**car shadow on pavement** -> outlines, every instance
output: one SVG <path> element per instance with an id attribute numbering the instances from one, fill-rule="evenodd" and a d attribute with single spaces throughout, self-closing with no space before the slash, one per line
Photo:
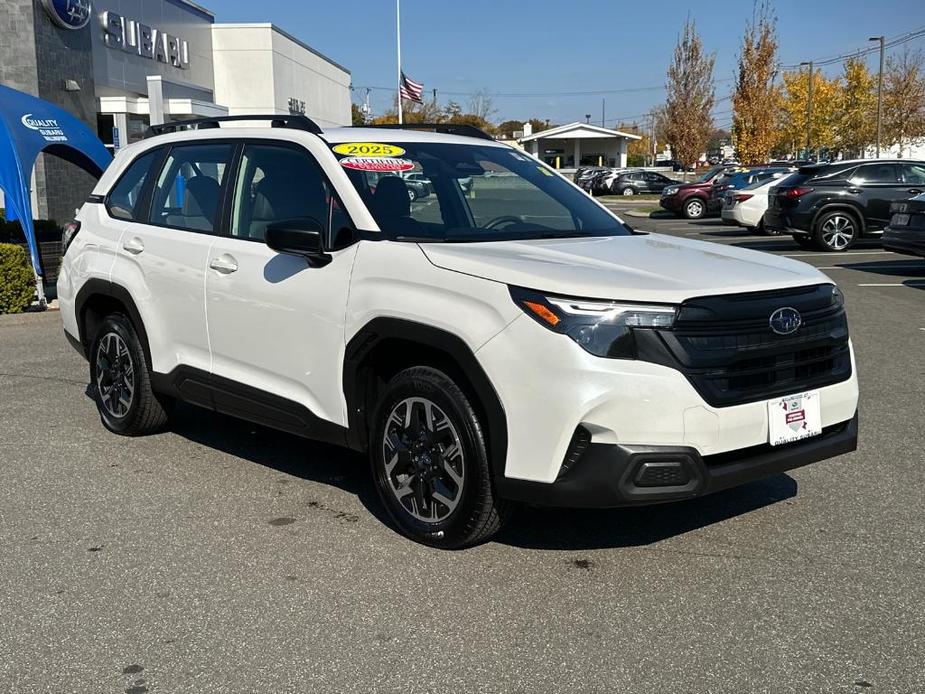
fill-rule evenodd
<path id="1" fill-rule="evenodd" d="M 303 480 L 333 486 L 355 495 L 363 506 L 382 523 L 392 525 L 381 505 L 372 482 L 366 457 L 346 448 L 314 441 L 180 402 L 171 418 L 170 432 L 190 441 Z"/>
<path id="2" fill-rule="evenodd" d="M 845 262 L 837 262 L 832 264 L 842 268 L 879 275 L 901 277 L 925 278 L 925 259 L 918 259 L 910 255 L 905 258 L 893 261 Z M 920 283 L 921 279 L 910 279 L 913 285 Z"/>
<path id="3" fill-rule="evenodd" d="M 790 475 L 780 474 L 772 477 L 694 500 L 626 509 L 558 509 L 527 507 L 519 509 L 507 526 L 494 540 L 499 543 L 523 548 L 561 550 L 577 550 L 645 546 L 754 511 L 795 497 L 798 484 Z"/>
<path id="4" fill-rule="evenodd" d="M 504 530 L 494 540 L 500 543 L 523 548 L 563 550 L 643 546 L 748 513 L 795 496 L 798 484 L 788 475 L 779 475 L 700 499 L 631 509 L 561 509 L 520 506 Z M 385 525 L 393 526 L 376 493 L 365 456 L 337 446 L 316 442 L 180 402 L 171 421 L 170 432 L 190 441 L 303 480 L 334 486 L 354 495 L 370 514 Z"/>

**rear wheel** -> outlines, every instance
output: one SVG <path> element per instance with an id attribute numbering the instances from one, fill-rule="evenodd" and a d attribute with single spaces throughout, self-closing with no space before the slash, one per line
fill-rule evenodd
<path id="1" fill-rule="evenodd" d="M 706 214 L 706 206 L 704 201 L 699 198 L 693 198 L 686 202 L 683 209 L 684 211 L 684 216 L 689 219 L 700 219 Z"/>
<path id="2" fill-rule="evenodd" d="M 760 235 L 771 236 L 780 235 L 781 232 L 775 229 L 769 229 L 765 226 L 763 218 L 761 219 L 756 227 L 752 228 L 753 233 Z"/>
<path id="3" fill-rule="evenodd" d="M 169 401 L 159 399 L 152 390 L 150 376 L 141 344 L 129 320 L 121 314 L 113 314 L 104 319 L 98 330 L 89 353 L 90 377 L 94 397 L 103 425 L 112 432 L 127 436 L 135 436 L 153 433 L 163 428 L 167 422 L 167 408 Z"/>
<path id="4" fill-rule="evenodd" d="M 855 243 L 859 234 L 858 221 L 850 214 L 841 210 L 822 214 L 816 223 L 814 236 L 816 241 L 823 249 L 836 252 L 844 252 Z"/>
<path id="5" fill-rule="evenodd" d="M 632 187 L 628 187 L 623 189 L 622 194 L 624 196 L 631 196 L 635 195 L 635 191 Z"/>
<path id="6" fill-rule="evenodd" d="M 399 530 L 411 539 L 432 546 L 449 549 L 460 548 L 484 541 L 500 529 L 509 512 L 509 505 L 495 497 L 492 487 L 485 434 L 480 418 L 461 389 L 443 372 L 427 367 L 415 367 L 401 372 L 389 382 L 375 412 L 370 443 L 370 455 L 373 474 L 379 496 Z"/>
<path id="7" fill-rule="evenodd" d="M 416 191 L 412 188 L 408 187 L 408 193 L 410 201 L 413 202 L 418 198 Z"/>

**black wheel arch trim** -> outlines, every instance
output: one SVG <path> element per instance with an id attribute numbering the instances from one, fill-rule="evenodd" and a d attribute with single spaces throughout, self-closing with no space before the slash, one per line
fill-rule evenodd
<path id="1" fill-rule="evenodd" d="M 489 453 L 494 479 L 503 478 L 507 448 L 507 422 L 504 407 L 494 387 L 469 346 L 458 336 L 442 329 L 408 320 L 381 316 L 371 320 L 350 339 L 346 347 L 343 374 L 343 388 L 348 410 L 348 445 L 357 450 L 367 450 L 368 434 L 366 405 L 368 380 L 364 375 L 365 361 L 380 343 L 392 339 L 417 343 L 424 347 L 441 352 L 451 358 L 467 380 L 479 402 L 475 404 L 481 407 L 487 418 Z"/>
<path id="2" fill-rule="evenodd" d="M 867 232 L 867 226 L 865 216 L 863 210 L 859 207 L 848 202 L 832 201 L 823 203 L 813 216 L 811 227 L 811 233 L 815 233 L 817 224 L 822 215 L 832 212 L 840 211 L 846 211 L 852 214 L 860 226 L 858 232 L 859 237 Z"/>
<path id="3" fill-rule="evenodd" d="M 86 311 L 95 297 L 102 297 L 116 301 L 123 306 L 134 329 L 140 340 L 148 368 L 152 367 L 151 355 L 147 333 L 143 321 L 135 303 L 127 289 L 113 282 L 97 278 L 90 278 L 80 289 L 75 299 L 75 314 L 77 321 L 79 333 L 77 337 L 85 355 L 89 353 L 91 342 L 94 336 L 86 334 Z"/>

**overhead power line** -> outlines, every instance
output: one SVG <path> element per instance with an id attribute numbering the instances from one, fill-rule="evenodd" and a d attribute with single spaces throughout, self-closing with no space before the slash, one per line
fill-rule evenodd
<path id="1" fill-rule="evenodd" d="M 835 64 L 854 57 L 861 57 L 880 51 L 879 46 L 865 46 L 839 55 L 813 60 L 813 65 L 817 67 L 825 66 Z M 925 36 L 925 25 L 906 33 L 890 39 L 885 42 L 885 48 L 894 47 Z M 800 67 L 799 62 L 791 65 L 781 65 L 781 69 L 786 70 L 794 70 Z"/>

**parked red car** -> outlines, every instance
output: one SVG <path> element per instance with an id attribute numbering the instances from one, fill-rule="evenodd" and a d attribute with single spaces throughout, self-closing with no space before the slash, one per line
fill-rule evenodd
<path id="1" fill-rule="evenodd" d="M 665 209 L 689 219 L 696 219 L 704 217 L 708 212 L 708 205 L 711 195 L 712 186 L 716 177 L 730 167 L 716 166 L 706 171 L 698 180 L 691 183 L 668 186 L 663 190 L 660 205 Z"/>

